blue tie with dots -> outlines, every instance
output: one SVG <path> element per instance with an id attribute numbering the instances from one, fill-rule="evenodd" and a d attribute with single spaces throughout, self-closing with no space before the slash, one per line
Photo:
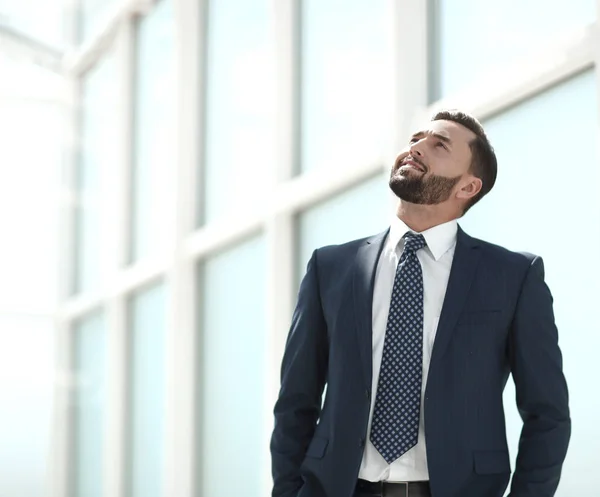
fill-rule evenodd
<path id="1" fill-rule="evenodd" d="M 422 268 L 415 252 L 427 245 L 422 235 L 408 232 L 405 236 L 404 249 L 397 267 L 388 317 L 370 437 L 372 443 L 389 465 L 418 443 L 422 381 L 423 329 L 423 283 Z"/>

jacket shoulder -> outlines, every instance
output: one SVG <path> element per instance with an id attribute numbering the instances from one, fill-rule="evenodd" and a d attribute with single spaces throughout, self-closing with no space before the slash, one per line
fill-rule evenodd
<path id="1" fill-rule="evenodd" d="M 354 253 L 358 250 L 358 248 L 368 243 L 375 243 L 383 241 L 389 230 L 389 229 L 378 234 L 348 241 L 340 244 L 333 244 L 320 247 L 316 249 L 317 257 L 318 259 L 322 259 L 339 258 L 338 257 Z"/>
<path id="2" fill-rule="evenodd" d="M 496 262 L 529 267 L 537 259 L 541 259 L 541 257 L 532 253 L 524 251 L 514 251 L 502 246 L 480 239 L 468 236 L 470 239 L 483 250 L 486 256 L 496 260 Z"/>

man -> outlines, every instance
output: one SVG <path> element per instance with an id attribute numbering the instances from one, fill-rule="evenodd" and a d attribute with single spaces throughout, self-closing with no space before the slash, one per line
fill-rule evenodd
<path id="1" fill-rule="evenodd" d="M 498 162 L 479 121 L 460 111 L 443 111 L 434 116 L 427 128 L 415 133 L 392 167 L 390 187 L 399 199 L 396 215 L 386 233 L 314 251 L 301 286 L 282 363 L 281 389 L 275 408 L 275 426 L 271 442 L 274 497 L 343 497 L 375 495 L 413 497 L 502 497 L 511 475 L 503 406 L 503 390 L 511 372 L 515 383 L 517 407 L 524 422 L 510 497 L 552 497 L 556 492 L 571 432 L 568 396 L 549 289 L 544 282 L 543 260 L 531 254 L 515 253 L 468 236 L 458 225 L 456 220 L 493 188 Z M 327 389 L 322 409 L 320 400 L 326 383 Z"/>

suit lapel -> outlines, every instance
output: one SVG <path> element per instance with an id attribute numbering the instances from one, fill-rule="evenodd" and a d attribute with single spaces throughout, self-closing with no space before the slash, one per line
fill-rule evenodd
<path id="1" fill-rule="evenodd" d="M 479 244 L 459 227 L 457 234 L 457 241 L 446 292 L 432 353 L 430 368 L 430 377 L 440 365 L 442 358 L 450 341 L 459 316 L 464 306 L 481 256 L 481 252 Z"/>
<path id="2" fill-rule="evenodd" d="M 353 281 L 353 297 L 355 309 L 357 340 L 366 387 L 370 388 L 372 376 L 372 306 L 374 286 L 377 264 L 384 245 L 389 229 L 384 232 L 367 239 L 358 249 L 355 262 Z"/>

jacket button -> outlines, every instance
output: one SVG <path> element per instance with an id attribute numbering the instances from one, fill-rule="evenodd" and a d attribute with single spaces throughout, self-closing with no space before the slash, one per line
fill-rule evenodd
<path id="1" fill-rule="evenodd" d="M 365 439 L 363 438 L 362 437 L 359 441 L 359 447 L 362 448 L 365 446 Z"/>
<path id="2" fill-rule="evenodd" d="M 368 400 L 370 396 L 370 393 L 368 389 L 365 390 L 365 395 Z"/>

